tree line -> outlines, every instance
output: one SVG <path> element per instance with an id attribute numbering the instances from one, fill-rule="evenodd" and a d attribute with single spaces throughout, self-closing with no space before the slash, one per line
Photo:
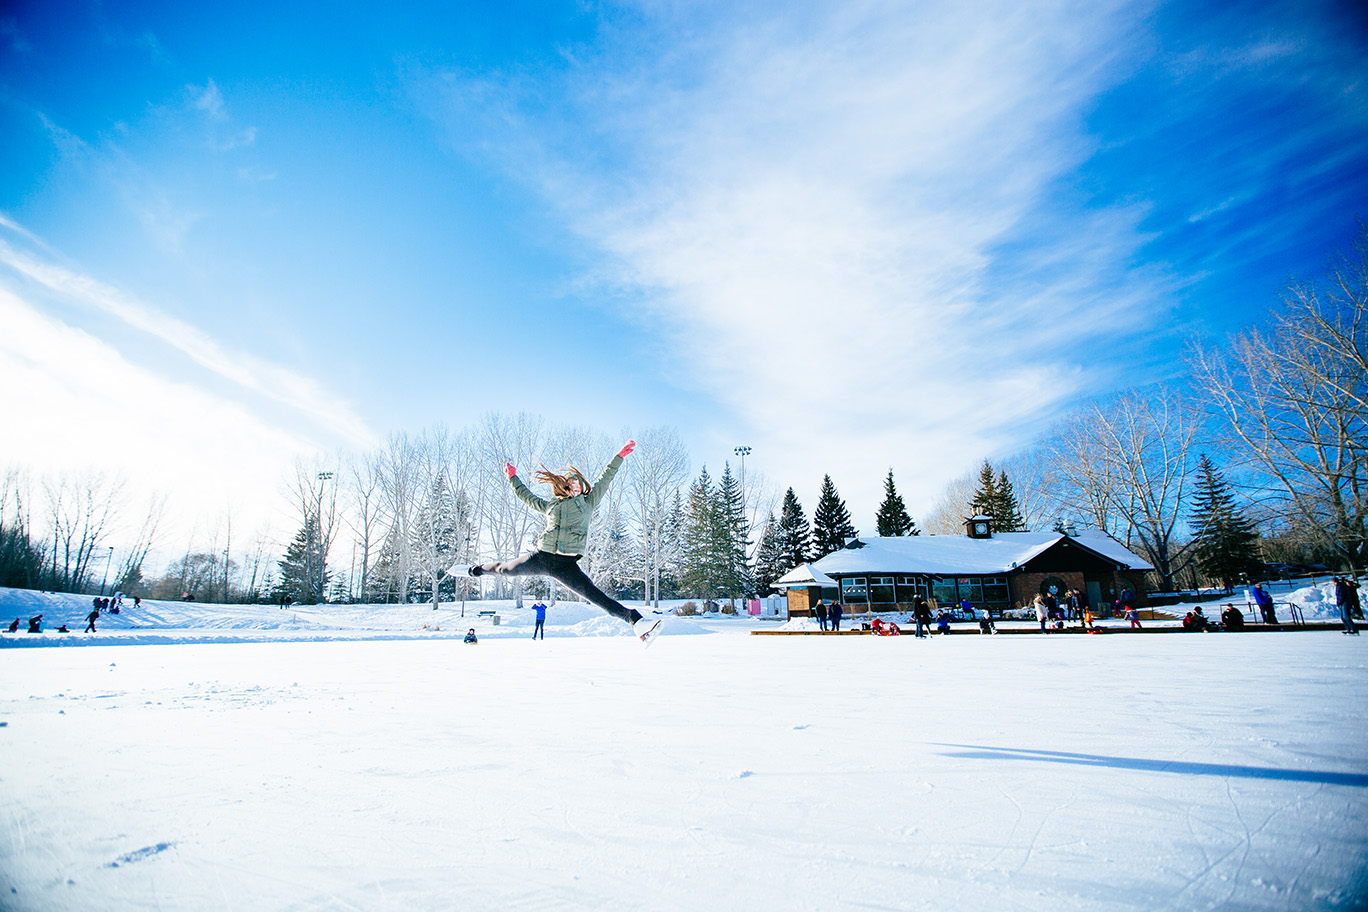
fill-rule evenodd
<path id="1" fill-rule="evenodd" d="M 1352 255 L 1342 256 L 1318 280 L 1290 283 L 1264 329 L 1249 329 L 1219 345 L 1191 343 L 1183 379 L 1089 399 L 1054 423 L 1030 446 L 951 481 L 920 527 L 912 520 L 889 469 L 873 529 L 878 535 L 960 534 L 965 518 L 983 512 L 1001 532 L 1093 527 L 1111 534 L 1154 565 L 1155 588 L 1239 579 L 1267 560 L 1363 569 L 1368 549 L 1368 238 L 1362 231 Z M 396 433 L 372 451 L 299 460 L 282 489 L 297 531 L 282 548 L 260 533 L 243 545 L 226 516 L 200 548 L 187 549 L 156 578 L 144 578 L 144 564 L 160 529 L 164 500 L 133 508 L 117 478 L 96 471 L 38 477 L 14 468 L 0 477 L 0 585 L 66 591 L 121 591 L 160 599 L 400 602 L 510 596 L 518 584 L 539 597 L 555 597 L 543 581 L 471 580 L 446 576 L 449 566 L 517 554 L 530 547 L 542 521 L 515 499 L 500 469 L 506 459 L 525 471 L 576 464 L 591 477 L 612 457 L 623 437 L 584 427 L 554 425 L 537 415 L 491 413 L 461 431 L 439 425 L 414 433 Z M 716 481 L 706 467 L 691 481 L 689 453 L 673 428 L 657 427 L 631 433 L 639 443 L 596 512 L 584 565 L 597 584 L 625 599 L 724 598 L 764 594 L 784 572 L 843 547 L 857 532 L 830 476 L 825 476 L 810 525 L 791 487 L 779 499 L 757 481 L 746 488 L 726 463 Z M 116 561 L 107 540 L 117 524 L 128 542 Z"/>

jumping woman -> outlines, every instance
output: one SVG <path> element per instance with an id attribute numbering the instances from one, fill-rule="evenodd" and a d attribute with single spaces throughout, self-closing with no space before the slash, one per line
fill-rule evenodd
<path id="1" fill-rule="evenodd" d="M 510 561 L 496 561 L 477 566 L 452 568 L 451 574 L 478 577 L 488 573 L 510 576 L 542 575 L 551 577 L 631 626 L 638 637 L 646 643 L 659 630 L 660 620 L 644 618 L 639 611 L 624 606 L 599 589 L 578 565 L 585 552 L 589 528 L 594 511 L 624 460 L 635 449 L 635 441 L 629 440 L 609 463 L 592 487 L 580 471 L 571 464 L 562 475 L 541 468 L 533 478 L 552 487 L 552 497 L 548 500 L 533 494 L 519 477 L 511 462 L 506 462 L 504 471 L 518 498 L 530 508 L 546 515 L 546 527 L 537 540 L 537 549 Z"/>

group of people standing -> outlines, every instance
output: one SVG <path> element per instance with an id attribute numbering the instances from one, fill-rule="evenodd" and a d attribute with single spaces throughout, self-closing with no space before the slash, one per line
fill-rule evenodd
<path id="1" fill-rule="evenodd" d="M 839 632 L 841 621 L 843 617 L 843 604 L 838 600 L 834 599 L 828 604 L 819 599 L 813 608 L 813 613 L 818 623 L 819 630 L 823 632 Z"/>

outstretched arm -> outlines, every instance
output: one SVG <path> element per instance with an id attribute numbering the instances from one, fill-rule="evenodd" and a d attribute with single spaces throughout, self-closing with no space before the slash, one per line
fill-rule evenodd
<path id="1" fill-rule="evenodd" d="M 625 459 L 635 448 L 635 441 L 629 440 L 608 464 L 587 495 L 587 500 L 591 508 L 595 507 L 606 493 L 609 484 Z"/>
<path id="2" fill-rule="evenodd" d="M 514 490 L 515 495 L 528 507 L 544 514 L 548 508 L 548 502 L 532 493 L 517 475 L 517 471 L 511 462 L 506 461 L 504 469 L 505 474 Z"/>

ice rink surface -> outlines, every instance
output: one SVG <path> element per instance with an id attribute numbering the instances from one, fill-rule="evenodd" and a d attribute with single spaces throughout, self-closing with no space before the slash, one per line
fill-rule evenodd
<path id="1" fill-rule="evenodd" d="M 1368 908 L 1368 640 L 1335 633 L 952 637 L 754 637 L 737 630 L 665 637 L 647 651 L 629 637 L 486 638 L 472 647 L 456 639 L 122 645 L 0 650 L 0 908 L 20 910 L 277 910 L 828 909 L 1139 910 Z"/>

